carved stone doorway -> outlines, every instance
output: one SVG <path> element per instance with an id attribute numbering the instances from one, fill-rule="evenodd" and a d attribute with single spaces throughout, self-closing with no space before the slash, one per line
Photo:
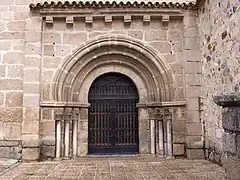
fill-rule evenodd
<path id="1" fill-rule="evenodd" d="M 114 154 L 139 153 L 138 116 L 138 110 L 136 106 L 139 100 L 138 92 L 136 87 L 130 78 L 126 76 L 119 73 L 108 73 L 99 77 L 95 80 L 91 86 L 88 97 L 90 105 L 89 111 L 88 136 L 88 154 Z"/>

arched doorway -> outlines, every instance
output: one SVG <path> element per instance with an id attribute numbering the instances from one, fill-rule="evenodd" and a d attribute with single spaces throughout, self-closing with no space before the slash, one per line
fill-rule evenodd
<path id="1" fill-rule="evenodd" d="M 118 73 L 108 73 L 101 76 L 94 80 L 89 91 L 88 99 L 90 104 L 89 112 L 88 135 L 88 150 L 89 154 L 114 154 L 137 153 L 139 152 L 138 119 L 138 111 L 136 105 L 139 101 L 139 97 L 138 92 L 136 87 L 130 78 L 122 74 Z"/>

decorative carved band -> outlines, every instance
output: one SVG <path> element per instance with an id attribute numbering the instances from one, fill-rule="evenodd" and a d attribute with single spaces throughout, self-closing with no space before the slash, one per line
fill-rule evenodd
<path id="1" fill-rule="evenodd" d="M 99 2 L 93 1 L 84 1 L 77 2 L 75 1 L 71 2 L 67 1 L 63 2 L 60 1 L 56 2 L 48 2 L 46 1 L 43 3 L 30 4 L 29 6 L 31 10 L 49 9 L 56 8 L 60 9 L 62 8 L 66 9 L 67 8 L 81 8 L 79 9 L 88 8 L 98 9 L 105 8 L 144 8 L 148 9 L 153 8 L 157 9 L 164 8 L 186 9 L 197 9 L 196 3 L 191 2 L 187 3 L 183 3 L 163 2 L 150 2 L 138 1 L 132 2 L 128 1 L 126 2 L 120 1 L 122 2 L 111 1 L 113 2 L 105 1 L 107 2 L 101 1 L 97 1 Z"/>

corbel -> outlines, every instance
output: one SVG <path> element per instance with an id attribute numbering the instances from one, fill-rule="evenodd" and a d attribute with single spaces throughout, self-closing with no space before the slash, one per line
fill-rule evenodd
<path id="1" fill-rule="evenodd" d="M 149 15 L 144 15 L 143 18 L 143 22 L 146 23 L 150 23 L 151 19 L 151 16 Z"/>
<path id="2" fill-rule="evenodd" d="M 112 16 L 108 15 L 107 14 L 104 18 L 105 24 L 106 27 L 111 28 L 112 24 Z"/>
<path id="3" fill-rule="evenodd" d="M 88 24 L 92 24 L 93 22 L 93 17 L 91 16 L 86 16 L 85 19 L 85 23 Z"/>
<path id="4" fill-rule="evenodd" d="M 170 18 L 169 15 L 163 15 L 162 17 L 162 21 L 163 29 L 168 29 L 168 26 Z"/>
<path id="5" fill-rule="evenodd" d="M 71 16 L 67 16 L 66 19 L 66 24 L 69 25 L 73 25 L 74 21 L 74 18 Z"/>
<path id="6" fill-rule="evenodd" d="M 45 20 L 46 22 L 46 24 L 53 24 L 53 17 L 51 16 L 46 16 Z"/>
<path id="7" fill-rule="evenodd" d="M 131 23 L 131 15 L 124 15 L 124 23 L 128 23 L 127 24 Z"/>
<path id="8" fill-rule="evenodd" d="M 112 23 L 112 16 L 105 15 L 107 16 L 104 17 L 105 23 Z"/>

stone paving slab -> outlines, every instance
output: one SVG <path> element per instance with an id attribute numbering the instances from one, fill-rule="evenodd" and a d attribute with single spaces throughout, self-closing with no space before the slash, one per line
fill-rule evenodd
<path id="1" fill-rule="evenodd" d="M 23 163 L 6 171 L 0 176 L 0 180 L 225 180 L 225 174 L 223 168 L 215 164 L 213 164 L 205 160 L 193 160 L 181 159 L 167 160 L 160 158 L 149 156 L 135 156 L 133 157 L 94 157 L 80 158 L 72 160 L 38 162 L 34 163 Z"/>
<path id="2" fill-rule="evenodd" d="M 8 159 L 0 158 L 0 176 L 3 172 L 3 171 L 9 168 L 18 162 L 18 160 L 10 159 Z"/>

